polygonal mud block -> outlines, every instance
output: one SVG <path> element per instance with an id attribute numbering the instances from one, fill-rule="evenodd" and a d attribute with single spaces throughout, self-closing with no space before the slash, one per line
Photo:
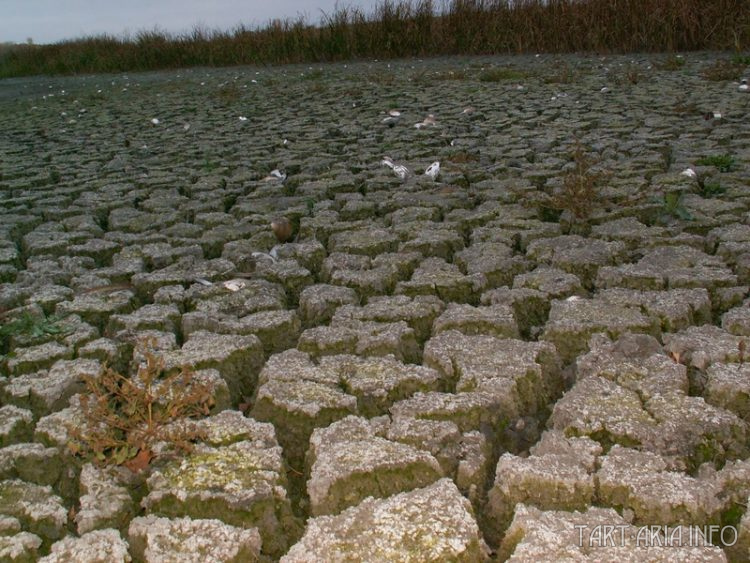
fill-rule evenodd
<path id="1" fill-rule="evenodd" d="M 328 251 L 332 253 L 337 252 L 374 257 L 385 252 L 392 252 L 396 251 L 399 243 L 398 237 L 393 233 L 385 229 L 369 228 L 370 229 L 350 230 L 337 233 L 330 236 L 328 240 Z"/>
<path id="2" fill-rule="evenodd" d="M 544 293 L 538 290 L 525 288 L 513 289 L 502 287 L 484 292 L 481 296 L 481 305 L 507 305 L 512 307 L 517 325 L 521 334 L 526 338 L 538 332 L 547 320 L 550 307 L 550 298 Z"/>
<path id="3" fill-rule="evenodd" d="M 112 467 L 100 468 L 88 463 L 83 466 L 80 476 L 80 508 L 75 516 L 75 521 L 79 535 L 98 529 L 112 528 L 124 531 L 131 519 L 138 511 L 135 500 L 131 495 L 128 487 L 127 470 L 119 467 Z"/>
<path id="4" fill-rule="evenodd" d="M 500 242 L 477 242 L 455 254 L 455 263 L 468 274 L 481 274 L 486 277 L 488 287 L 493 288 L 513 283 L 514 277 L 528 270 L 529 263 L 522 257 L 514 255 L 513 249 L 509 246 Z"/>
<path id="5" fill-rule="evenodd" d="M 443 385 L 443 379 L 439 373 L 432 368 L 402 363 L 392 356 L 376 358 L 363 358 L 351 355 L 338 355 L 320 358 L 319 368 L 337 374 L 341 385 L 346 392 L 357 397 L 359 413 L 365 416 L 374 416 L 385 413 L 394 402 L 408 397 L 417 392 L 440 391 Z"/>
<path id="6" fill-rule="evenodd" d="M 439 392 L 417 393 L 410 398 L 395 403 L 390 410 L 391 416 L 395 419 L 400 417 L 453 422 L 461 432 L 481 431 L 496 438 L 508 422 L 516 416 L 517 406 L 513 404 L 505 397 L 485 391 L 466 393 L 443 393 Z"/>
<path id="7" fill-rule="evenodd" d="M 686 525 L 703 526 L 717 522 L 723 503 L 716 497 L 719 491 L 713 481 L 708 479 L 697 479 L 680 472 L 669 471 L 667 464 L 661 456 L 650 452 L 639 451 L 614 445 L 606 455 L 600 458 L 600 467 L 596 474 L 598 486 L 597 497 L 598 504 L 632 510 L 635 524 L 648 525 Z"/>
<path id="8" fill-rule="evenodd" d="M 449 479 L 442 479 L 427 487 L 395 495 L 385 499 L 368 499 L 336 516 L 322 516 L 310 519 L 303 538 L 280 560 L 285 563 L 304 562 L 314 560 L 337 562 L 364 560 L 376 562 L 423 560 L 436 561 L 476 562 L 487 560 L 487 552 L 469 502 Z"/>
<path id="9" fill-rule="evenodd" d="M 682 543 L 674 536 L 670 545 L 669 539 L 657 531 L 655 536 L 651 536 L 648 528 L 641 528 L 631 525 L 613 509 L 592 507 L 583 512 L 555 511 L 542 511 L 532 506 L 520 504 L 516 508 L 514 518 L 498 550 L 498 560 L 516 563 L 535 561 L 592 561 L 614 563 L 618 561 L 648 561 L 656 563 L 669 563 L 676 561 L 719 563 L 727 561 L 721 549 L 689 535 L 691 530 L 683 528 Z M 674 529 L 668 531 L 671 535 Z"/>
<path id="10" fill-rule="evenodd" d="M 346 508 L 357 504 L 369 496 L 379 498 L 425 486 L 439 479 L 443 474 L 437 461 L 427 452 L 402 443 L 390 441 L 373 435 L 366 437 L 337 437 L 335 426 L 339 423 L 335 423 L 328 428 L 315 430 L 311 439 L 312 463 L 307 488 L 313 516 L 338 513 Z"/>
<path id="11" fill-rule="evenodd" d="M 39 551 L 42 546 L 42 539 L 35 535 L 28 532 L 17 532 L 19 533 L 0 534 L 0 560 L 10 563 L 32 563 L 38 561 L 39 557 Z"/>
<path id="12" fill-rule="evenodd" d="M 722 328 L 733 335 L 746 337 L 750 337 L 750 302 L 747 305 L 731 309 L 722 315 L 721 324 Z"/>
<path id="13" fill-rule="evenodd" d="M 438 258 L 428 258 L 422 262 L 413 274 L 409 281 L 399 281 L 394 293 L 411 297 L 422 295 L 433 295 L 446 302 L 469 303 L 478 303 L 480 294 L 487 287 L 487 281 L 483 274 L 464 275 L 456 265 L 448 263 Z"/>
<path id="14" fill-rule="evenodd" d="M 627 446 L 651 446 L 659 441 L 659 422 L 644 407 L 637 393 L 601 377 L 589 377 L 578 382 L 555 404 L 548 426 L 571 435 L 588 436 L 599 442 L 606 448 L 613 444 L 621 444 Z"/>
<path id="15" fill-rule="evenodd" d="M 686 368 L 667 355 L 658 341 L 650 335 L 625 333 L 614 342 L 602 334 L 595 334 L 589 341 L 589 353 L 578 357 L 576 364 L 576 377 L 579 382 L 588 377 L 602 377 L 632 391 L 636 392 L 646 400 L 657 394 L 667 394 L 673 392 L 687 395 L 689 386 Z"/>
<path id="16" fill-rule="evenodd" d="M 647 226 L 639 221 L 634 217 L 626 217 L 618 219 L 612 220 L 592 227 L 592 235 L 597 238 L 607 241 L 618 241 L 624 244 L 629 252 L 633 252 L 658 242 L 665 243 L 669 238 L 669 234 L 668 230 L 662 227 L 654 226 Z"/>
<path id="17" fill-rule="evenodd" d="M 682 363 L 690 367 L 704 372 L 711 364 L 716 362 L 739 363 L 742 355 L 742 346 L 743 338 L 732 334 L 713 325 L 705 325 L 698 327 L 690 327 L 678 333 L 664 335 L 664 348 Z"/>
<path id="18" fill-rule="evenodd" d="M 218 519 L 227 524 L 243 528 L 258 528 L 263 539 L 263 552 L 278 558 L 299 533 L 299 523 L 292 513 L 290 501 L 286 492 L 286 483 L 281 448 L 251 441 L 241 441 L 218 447 L 200 445 L 182 459 L 167 461 L 154 469 L 147 481 L 149 491 L 141 503 L 149 514 L 171 517 L 187 516 L 197 519 Z"/>
<path id="19" fill-rule="evenodd" d="M 304 450 L 308 438 L 314 428 L 326 425 L 344 416 L 356 412 L 357 406 L 356 397 L 342 392 L 335 387 L 310 381 L 301 380 L 296 382 L 290 381 L 270 381 L 261 385 L 258 390 L 252 410 L 252 416 L 260 420 L 272 422 L 280 431 L 280 441 L 290 456 L 297 457 Z"/>
<path id="20" fill-rule="evenodd" d="M 256 275 L 272 283 L 280 284 L 285 290 L 287 295 L 292 302 L 297 302 L 302 291 L 307 287 L 314 283 L 314 278 L 310 271 L 302 266 L 295 260 L 280 260 L 276 262 L 271 262 L 266 260 L 260 263 L 256 267 Z"/>
<path id="21" fill-rule="evenodd" d="M 31 438 L 33 431 L 33 415 L 31 411 L 17 407 L 13 405 L 0 406 L 0 447 L 4 447 L 15 443 L 27 441 Z"/>
<path id="22" fill-rule="evenodd" d="M 226 315 L 198 312 L 186 313 L 182 318 L 182 333 L 185 338 L 196 332 L 205 331 L 222 334 L 256 335 L 263 345 L 265 354 L 269 355 L 295 346 L 300 333 L 301 323 L 295 311 L 279 310 L 257 312 L 240 318 Z"/>
<path id="23" fill-rule="evenodd" d="M 42 486 L 28 483 L 15 479 L 0 481 L 0 514 L 18 519 L 23 529 L 39 536 L 46 542 L 58 539 L 64 535 L 68 519 L 68 512 L 63 503 L 62 499 L 54 494 L 50 486 Z"/>
<path id="24" fill-rule="evenodd" d="M 449 304 L 447 309 L 434 321 L 432 334 L 433 336 L 448 330 L 455 330 L 467 335 L 476 335 L 480 334 L 508 338 L 520 338 L 520 336 L 512 308 L 507 305 L 497 305 L 486 307 L 476 307 L 466 304 Z"/>
<path id="25" fill-rule="evenodd" d="M 713 298 L 717 288 L 738 286 L 738 279 L 719 257 L 710 255 L 689 246 L 672 245 L 657 247 L 647 253 L 635 264 L 601 267 L 596 282 L 596 288 L 607 288 L 620 287 L 641 290 L 660 290 L 668 288 L 706 288 Z"/>
<path id="26" fill-rule="evenodd" d="M 438 370 L 450 381 L 455 381 L 457 391 L 467 391 L 504 388 L 507 393 L 507 399 L 515 404 L 517 413 L 529 414 L 544 406 L 561 391 L 560 362 L 554 347 L 547 343 L 531 342 L 487 336 L 468 336 L 456 331 L 445 331 L 427 341 L 424 351 L 424 364 Z"/>
<path id="27" fill-rule="evenodd" d="M 60 344 L 56 342 L 48 342 L 40 345 L 24 348 L 15 348 L 13 357 L 8 358 L 6 362 L 8 373 L 13 376 L 28 374 L 50 367 L 59 360 L 69 360 L 73 358 L 74 354 L 73 347 Z"/>
<path id="28" fill-rule="evenodd" d="M 565 271 L 561 269 L 542 265 L 530 272 L 515 276 L 512 280 L 512 285 L 513 289 L 519 289 L 526 288 L 536 290 L 545 294 L 551 299 L 563 299 L 572 295 L 584 296 L 585 292 L 577 275 Z"/>
<path id="29" fill-rule="evenodd" d="M 94 531 L 84 534 L 78 538 L 69 536 L 53 544 L 51 548 L 50 554 L 40 559 L 40 563 L 66 563 L 72 561 L 91 563 L 129 563 L 132 559 L 128 551 L 128 543 L 121 538 L 117 530 L 108 529 Z"/>
<path id="30" fill-rule="evenodd" d="M 327 355 L 344 354 L 351 354 L 355 353 L 360 334 L 359 330 L 342 326 L 322 326 L 307 329 L 301 333 L 297 346 L 300 351 L 307 353 L 316 358 Z"/>
<path id="31" fill-rule="evenodd" d="M 218 563 L 241 563 L 259 561 L 261 549 L 261 538 L 257 528 L 244 529 L 228 525 L 216 519 L 202 519 L 180 518 L 171 519 L 152 516 L 134 518 L 128 529 L 128 540 L 131 552 L 136 561 L 159 561 L 171 559 L 192 563 L 202 563 L 208 560 Z"/>
<path id="32" fill-rule="evenodd" d="M 86 359 L 75 360 L 59 360 L 47 371 L 41 371 L 36 373 L 23 375 L 13 378 L 2 391 L 2 395 L 5 401 L 30 409 L 38 416 L 43 416 L 65 407 L 72 396 L 85 390 L 85 377 L 96 378 L 102 369 L 98 361 Z"/>
<path id="33" fill-rule="evenodd" d="M 726 460 L 747 458 L 750 453 L 748 446 L 748 424 L 730 411 L 707 404 L 702 397 L 687 396 L 681 393 L 655 395 L 644 403 L 645 408 L 659 421 L 659 441 L 650 450 L 655 451 L 669 458 L 673 457 L 685 463 L 687 471 L 693 471 L 706 461 L 720 466 Z"/>
<path id="34" fill-rule="evenodd" d="M 658 338 L 661 333 L 658 321 L 642 314 L 638 308 L 619 306 L 597 300 L 585 299 L 567 300 L 562 301 L 556 300 L 552 302 L 548 320 L 540 339 L 554 344 L 564 363 L 570 363 L 581 353 L 587 351 L 587 344 L 592 334 L 600 332 L 614 338 L 625 332 L 647 333 Z"/>
<path id="35" fill-rule="evenodd" d="M 416 235 L 409 239 L 399 245 L 399 252 L 419 252 L 424 258 L 434 257 L 441 258 L 447 261 L 451 261 L 455 253 L 461 251 L 464 247 L 464 240 L 461 234 L 451 229 L 443 228 L 429 228 L 416 230 Z"/>
<path id="36" fill-rule="evenodd" d="M 486 510 L 492 525 L 488 533 L 491 539 L 499 541 L 510 522 L 517 503 L 524 503 L 545 510 L 583 510 L 593 502 L 596 492 L 596 485 L 593 473 L 596 459 L 603 452 L 599 444 L 587 438 L 565 438 L 559 433 L 545 433 L 546 444 L 536 450 L 528 457 L 523 458 L 506 453 L 500 457 L 495 472 L 494 486 L 489 491 Z"/>
<path id="37" fill-rule="evenodd" d="M 689 326 L 710 323 L 712 319 L 710 296 L 704 288 L 688 289 L 675 289 L 664 291 L 640 291 L 616 288 L 599 291 L 594 298 L 616 305 L 629 307 L 640 308 L 650 317 L 657 319 L 663 332 L 674 332 L 685 329 Z"/>
<path id="38" fill-rule="evenodd" d="M 327 324 L 331 319 L 338 308 L 344 305 L 359 305 L 359 299 L 355 291 L 350 288 L 326 284 L 318 284 L 305 288 L 300 296 L 299 305 L 299 310 L 302 322 L 305 327 L 310 327 Z"/>
<path id="39" fill-rule="evenodd" d="M 40 485 L 56 485 L 60 478 L 62 471 L 62 460 L 59 450 L 53 447 L 46 447 L 37 443 L 19 443 L 0 449 L 0 480 L 13 479 L 19 479 Z"/>
<path id="40" fill-rule="evenodd" d="M 353 320 L 382 322 L 380 323 L 406 322 L 414 331 L 418 342 L 423 343 L 430 335 L 434 320 L 441 314 L 445 307 L 444 303 L 439 299 L 433 296 L 417 296 L 413 298 L 402 295 L 395 296 L 384 296 L 374 297 L 368 300 L 366 305 L 360 307 L 356 306 L 343 306 L 337 309 L 332 320 L 332 325 L 340 326 L 345 321 Z"/>
<path id="41" fill-rule="evenodd" d="M 362 301 L 372 297 L 390 293 L 392 292 L 400 278 L 393 269 L 386 267 L 356 270 L 344 269 L 337 270 L 330 276 L 330 284 L 342 286 L 355 290 Z"/>
<path id="42" fill-rule="evenodd" d="M 382 436 L 389 440 L 404 443 L 429 452 L 433 455 L 440 465 L 444 475 L 450 476 L 455 474 L 461 458 L 462 446 L 462 434 L 455 423 L 448 421 L 433 420 L 404 417 L 394 417 Z"/>
<path id="43" fill-rule="evenodd" d="M 128 343 L 107 338 L 99 338 L 90 342 L 78 349 L 78 358 L 96 360 L 103 364 L 105 364 L 120 373 L 126 373 L 128 370 L 128 365 L 129 361 L 132 356 L 132 348 Z"/>
<path id="44" fill-rule="evenodd" d="M 134 310 L 136 302 L 134 292 L 127 290 L 119 290 L 119 291 L 79 294 L 71 301 L 64 301 L 57 304 L 55 310 L 55 315 L 62 316 L 70 314 L 77 314 L 86 322 L 96 327 L 102 332 L 105 328 L 110 317 L 116 314 L 127 314 Z"/>
<path id="45" fill-rule="evenodd" d="M 705 398 L 707 403 L 729 410 L 744 420 L 748 420 L 750 416 L 750 364 L 729 364 L 718 362 L 709 366 L 706 371 Z"/>
<path id="46" fill-rule="evenodd" d="M 122 330 L 157 330 L 165 332 L 176 332 L 179 326 L 181 313 L 175 305 L 155 305 L 145 305 L 129 314 L 118 314 L 110 316 L 105 333 L 110 336 Z"/>
<path id="47" fill-rule="evenodd" d="M 287 302 L 285 289 L 279 284 L 260 279 L 244 279 L 240 281 L 245 284 L 236 291 L 231 291 L 222 283 L 216 283 L 210 286 L 194 285 L 185 292 L 184 298 L 194 306 L 194 311 L 211 314 L 225 314 L 237 318 L 263 311 L 285 310 Z"/>
<path id="48" fill-rule="evenodd" d="M 526 253 L 528 258 L 540 264 L 550 265 L 579 276 L 584 287 L 591 288 L 600 267 L 616 264 L 627 256 L 624 244 L 619 242 L 607 242 L 599 240 L 586 238 L 576 235 L 565 235 L 553 238 L 537 240 L 529 244 Z"/>
<path id="49" fill-rule="evenodd" d="M 163 353 L 165 370 L 175 370 L 186 365 L 195 370 L 210 368 L 216 369 L 226 381 L 230 391 L 233 403 L 237 403 L 243 396 L 250 396 L 254 391 L 258 373 L 264 360 L 262 344 L 255 335 L 221 335 L 200 331 L 192 334 L 180 350 Z"/>

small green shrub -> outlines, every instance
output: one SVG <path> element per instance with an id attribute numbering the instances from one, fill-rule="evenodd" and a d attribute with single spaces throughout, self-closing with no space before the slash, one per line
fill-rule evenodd
<path id="1" fill-rule="evenodd" d="M 12 320 L 6 322 L 0 326 L 0 354 L 8 354 L 12 340 L 20 337 L 38 339 L 48 335 L 56 335 L 64 333 L 64 329 L 59 325 L 60 317 L 54 316 L 41 316 L 33 315 L 28 312 L 24 312 L 18 317 Z"/>
<path id="2" fill-rule="evenodd" d="M 497 82 L 517 80 L 521 80 L 527 77 L 526 73 L 510 68 L 493 68 L 482 71 L 478 76 L 478 80 L 481 82 Z"/>
<path id="3" fill-rule="evenodd" d="M 735 162 L 733 155 L 726 154 L 724 155 L 714 155 L 702 157 L 696 161 L 696 164 L 700 166 L 713 166 L 721 172 L 728 172 L 733 169 Z"/>
<path id="4" fill-rule="evenodd" d="M 666 58 L 652 63 L 654 67 L 658 70 L 671 71 L 675 71 L 680 69 L 684 67 L 686 62 L 684 58 L 680 56 L 676 55 L 672 55 Z"/>

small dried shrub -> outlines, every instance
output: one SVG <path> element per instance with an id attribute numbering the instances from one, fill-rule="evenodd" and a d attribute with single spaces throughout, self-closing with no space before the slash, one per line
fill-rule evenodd
<path id="1" fill-rule="evenodd" d="M 494 68 L 485 70 L 478 75 L 478 80 L 482 82 L 498 82 L 512 80 L 520 80 L 526 78 L 526 73 L 510 68 Z"/>
<path id="2" fill-rule="evenodd" d="M 680 69 L 684 67 L 685 63 L 685 59 L 683 57 L 676 55 L 672 55 L 666 58 L 652 63 L 654 67 L 658 70 L 669 71 L 675 71 Z"/>
<path id="3" fill-rule="evenodd" d="M 746 65 L 741 62 L 736 62 L 732 60 L 720 59 L 710 66 L 707 67 L 701 72 L 704 79 L 712 81 L 722 81 L 735 80 L 739 79 L 746 66 Z"/>
<path id="4" fill-rule="evenodd" d="M 211 386 L 196 379 L 194 373 L 186 367 L 161 379 L 164 369 L 163 359 L 147 351 L 143 353 L 146 360 L 133 378 L 126 377 L 107 367 L 103 368 L 98 376 L 84 377 L 87 392 L 81 395 L 80 402 L 84 421 L 82 425 L 69 428 L 70 436 L 69 449 L 75 455 L 92 458 L 98 464 L 125 464 L 139 469 L 145 467 L 153 455 L 155 443 L 166 442 L 182 452 L 191 452 L 193 442 L 201 438 L 202 434 L 191 419 L 207 416 L 214 402 Z"/>

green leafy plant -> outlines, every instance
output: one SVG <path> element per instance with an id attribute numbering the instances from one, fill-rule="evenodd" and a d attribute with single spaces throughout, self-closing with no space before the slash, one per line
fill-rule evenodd
<path id="1" fill-rule="evenodd" d="M 699 182 L 699 192 L 702 198 L 712 198 L 717 196 L 725 192 L 725 188 L 718 182 Z"/>
<path id="2" fill-rule="evenodd" d="M 662 203 L 662 209 L 665 215 L 666 215 L 688 221 L 692 221 L 694 218 L 690 212 L 684 207 L 682 193 L 678 192 L 671 192 L 664 195 Z"/>
<path id="3" fill-rule="evenodd" d="M 164 360 L 150 352 L 144 352 L 145 360 L 134 377 L 126 377 L 107 367 L 96 376 L 84 376 L 87 391 L 81 395 L 80 403 L 83 416 L 83 424 L 69 427 L 71 439 L 67 445 L 72 454 L 91 459 L 101 465 L 125 465 L 135 470 L 144 468 L 153 456 L 155 444 L 165 441 L 181 452 L 192 451 L 193 442 L 204 437 L 193 421 L 208 415 L 214 401 L 211 386 L 196 379 L 193 371 L 186 367 L 164 376 Z"/>
<path id="4" fill-rule="evenodd" d="M 59 325 L 61 318 L 53 315 L 48 317 L 41 315 L 34 315 L 28 312 L 23 312 L 21 315 L 0 325 L 0 353 L 4 354 L 8 353 L 12 340 L 19 338 L 24 338 L 39 339 L 49 335 L 56 335 L 64 333 L 65 329 Z"/>
<path id="5" fill-rule="evenodd" d="M 723 155 L 714 155 L 703 157 L 697 160 L 695 164 L 702 166 L 713 166 L 721 172 L 728 172 L 733 169 L 735 162 L 734 157 L 728 154 Z"/>

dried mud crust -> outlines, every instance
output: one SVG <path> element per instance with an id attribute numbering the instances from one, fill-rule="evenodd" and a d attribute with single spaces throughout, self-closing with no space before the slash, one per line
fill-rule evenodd
<path id="1" fill-rule="evenodd" d="M 701 72 L 726 53 L 683 55 L 473 57 L 267 68 L 195 69 L 152 73 L 2 80 L 0 84 L 0 442 L 0 560 L 102 560 L 329 561 L 635 560 L 645 555 L 631 537 L 619 547 L 580 544 L 577 529 L 608 525 L 635 534 L 644 526 L 733 526 L 738 536 L 734 545 L 662 547 L 647 554 L 655 560 L 740 561 L 750 559 L 750 335 L 750 140 L 745 125 L 750 96 L 730 80 L 709 82 Z M 167 373 L 188 365 L 207 386 L 213 404 L 191 453 L 179 455 L 163 444 L 145 474 L 121 467 L 103 468 L 72 456 L 70 428 L 84 423 L 79 394 L 105 364 L 132 378 L 144 358 L 144 345 L 163 357 Z M 598 177 L 597 198 L 560 210 L 561 189 Z M 282 216 L 291 233 L 281 244 L 269 224 Z M 436 160 L 441 166 L 435 180 L 421 173 Z M 383 160 L 410 170 L 403 180 Z"/>

